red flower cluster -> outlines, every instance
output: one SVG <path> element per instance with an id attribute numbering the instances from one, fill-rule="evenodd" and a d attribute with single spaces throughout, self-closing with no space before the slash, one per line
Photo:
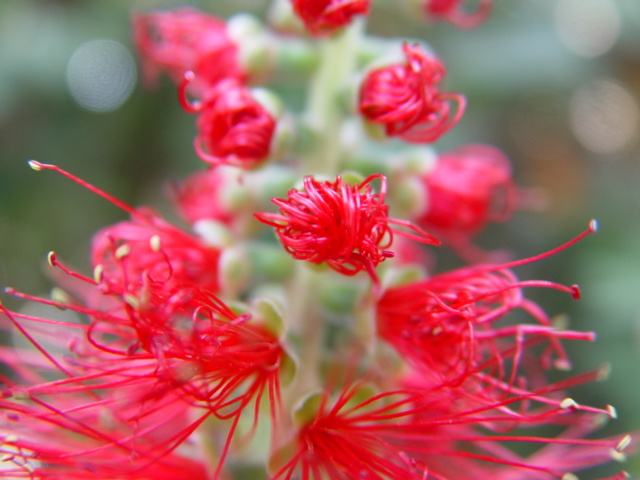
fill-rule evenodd
<path id="1" fill-rule="evenodd" d="M 351 23 L 356 15 L 365 15 L 369 13 L 371 0 L 291 0 L 295 12 L 302 20 L 307 28 L 313 35 L 318 36 L 327 35 L 332 33 L 338 29 Z"/>
<path id="2" fill-rule="evenodd" d="M 463 256 L 469 258 L 473 257 L 473 250 L 469 245 L 470 239 L 482 230 L 488 222 L 505 222 L 514 211 L 516 204 L 516 189 L 512 178 L 510 161 L 502 152 L 495 148 L 483 145 L 468 145 L 440 155 L 434 168 L 425 174 L 422 179 L 427 199 L 427 210 L 420 218 L 416 219 L 417 223 L 426 228 L 432 229 Z"/>
<path id="3" fill-rule="evenodd" d="M 466 11 L 463 5 L 465 0 L 424 0 L 423 8 L 428 19 L 437 20 L 445 20 L 460 28 L 467 29 L 476 27 L 485 21 L 491 11 L 492 5 L 492 0 L 478 0 L 479 5 L 475 11 L 471 12 Z"/>
<path id="4" fill-rule="evenodd" d="M 228 36 L 225 22 L 219 19 L 188 8 L 165 12 L 158 12 L 134 16 L 134 34 L 138 49 L 143 59 L 148 78 L 154 78 L 159 70 L 165 70 L 179 85 L 179 95 L 183 108 L 190 113 L 198 113 L 197 127 L 199 133 L 195 141 L 196 152 L 202 160 L 214 164 L 227 164 L 243 168 L 254 168 L 268 157 L 276 123 L 274 118 L 252 95 L 251 91 L 246 87 L 247 75 L 240 66 L 238 47 Z M 191 105 L 186 99 L 187 91 L 200 100 Z"/>
<path id="5" fill-rule="evenodd" d="M 192 86 L 194 92 L 202 93 L 222 79 L 233 78 L 243 81 L 246 77 L 238 61 L 238 47 L 227 34 L 225 21 L 190 8 L 181 8 L 171 11 L 137 14 L 133 15 L 133 30 L 136 46 L 142 58 L 143 72 L 147 83 L 154 83 L 160 71 L 165 71 L 177 84 L 182 81 L 187 70 L 194 72 L 196 80 Z"/>
<path id="6" fill-rule="evenodd" d="M 466 101 L 464 96 L 456 93 L 441 93 L 438 86 L 447 71 L 436 57 L 423 50 L 419 45 L 404 44 L 403 49 L 406 59 L 405 64 L 395 64 L 373 70 L 367 74 L 360 88 L 359 111 L 367 121 L 383 125 L 388 136 L 396 136 L 408 142 L 419 143 L 426 143 L 435 141 L 457 123 L 464 112 Z"/>
<path id="7" fill-rule="evenodd" d="M 576 478 L 571 472 L 596 463 L 605 463 L 618 456 L 630 440 L 628 436 L 598 440 L 586 440 L 582 437 L 594 430 L 594 419 L 608 411 L 590 411 L 568 401 L 547 403 L 534 392 L 504 398 L 492 404 L 471 406 L 465 403 L 456 389 L 446 387 L 428 388 L 409 385 L 374 395 L 362 393 L 373 386 L 355 383 L 342 387 L 335 400 L 331 402 L 329 392 L 324 392 L 318 404 L 316 415 L 299 429 L 296 437 L 276 454 L 272 462 L 279 467 L 272 478 L 286 480 L 297 478 L 318 480 L 325 478 L 344 480 L 366 477 L 370 478 L 460 480 L 491 478 L 501 480 L 532 478 L 544 480 Z M 563 427 L 565 431 L 560 438 L 514 435 L 511 431 L 520 426 L 542 423 Z M 543 448 L 525 457 L 503 446 L 499 442 L 545 444 Z M 624 472 L 605 480 L 621 480 L 628 477 Z M 280 457 L 285 451 L 289 460 L 284 462 Z"/>
<path id="8" fill-rule="evenodd" d="M 280 214 L 260 213 L 255 215 L 258 220 L 275 228 L 276 232 L 286 251 L 296 259 L 319 264 L 325 262 L 333 269 L 345 275 L 354 275 L 364 269 L 376 281 L 375 268 L 379 263 L 395 254 L 387 249 L 392 245 L 394 232 L 389 224 L 405 226 L 417 233 L 411 234 L 395 230 L 395 233 L 430 244 L 438 244 L 437 239 L 407 222 L 388 218 L 389 205 L 385 204 L 386 189 L 386 178 L 380 174 L 368 176 L 362 183 L 352 185 L 346 184 L 339 175 L 334 182 L 319 182 L 309 175 L 304 180 L 304 190 L 291 189 L 287 199 L 271 199 L 280 209 Z M 380 193 L 374 194 L 371 183 L 375 178 L 381 181 Z"/>

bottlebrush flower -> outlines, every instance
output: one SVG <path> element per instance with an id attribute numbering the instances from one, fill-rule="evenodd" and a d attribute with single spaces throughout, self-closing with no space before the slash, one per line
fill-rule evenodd
<path id="1" fill-rule="evenodd" d="M 306 27 L 313 35 L 318 36 L 327 35 L 332 33 L 336 30 L 351 23 L 355 15 L 368 15 L 370 6 L 370 0 L 291 0 L 293 5 L 294 10 L 304 23 Z"/>
<path id="2" fill-rule="evenodd" d="M 434 168 L 421 178 L 427 198 L 427 211 L 415 221 L 424 228 L 432 229 L 463 256 L 473 258 L 474 254 L 470 245 L 470 239 L 478 233 L 490 222 L 502 222 L 509 219 L 516 207 L 516 188 L 513 182 L 510 163 L 507 157 L 498 149 L 485 145 L 468 145 L 440 155 Z"/>
<path id="3" fill-rule="evenodd" d="M 488 390 L 508 391 L 519 376 L 519 369 L 525 358 L 530 363 L 529 346 L 546 343 L 537 362 L 543 370 L 553 365 L 566 370 L 570 366 L 570 362 L 560 342 L 561 338 L 581 340 L 595 340 L 595 334 L 560 330 L 552 327 L 549 317 L 537 304 L 524 298 L 522 292 L 523 287 L 545 287 L 567 292 L 577 299 L 580 293 L 577 286 L 568 287 L 547 281 L 520 281 L 509 268 L 549 256 L 573 244 L 597 229 L 593 221 L 588 230 L 564 245 L 544 254 L 527 259 L 500 265 L 473 265 L 430 277 L 425 280 L 389 288 L 377 302 L 377 323 L 379 336 L 391 344 L 406 360 L 417 368 L 436 385 L 444 384 L 459 385 L 471 378 L 493 386 Z M 495 323 L 516 308 L 526 311 L 538 324 L 521 324 L 496 327 Z M 478 384 L 472 383 L 473 390 Z"/>
<path id="4" fill-rule="evenodd" d="M 269 156 L 276 127 L 274 116 L 252 95 L 251 91 L 235 80 L 222 81 L 207 91 L 202 102 L 191 104 L 186 99 L 186 87 L 194 77 L 188 73 L 180 89 L 180 98 L 183 106 L 189 113 L 198 113 L 197 125 L 198 133 L 194 143 L 198 156 L 206 162 L 215 165 L 229 165 L 247 169 L 255 168 L 263 163 Z"/>
<path id="5" fill-rule="evenodd" d="M 318 264 L 326 262 L 331 268 L 345 275 L 354 275 L 364 269 L 376 283 L 375 267 L 387 258 L 393 257 L 395 253 L 387 249 L 392 245 L 394 233 L 430 244 L 439 244 L 435 238 L 407 222 L 388 218 L 389 207 L 385 202 L 387 186 L 385 177 L 379 173 L 368 177 L 361 183 L 352 185 L 343 182 L 340 175 L 333 181 L 318 182 L 311 176 L 304 177 L 304 190 L 290 189 L 287 199 L 271 199 L 281 209 L 278 214 L 264 213 L 254 214 L 258 220 L 273 227 L 286 251 L 296 259 Z M 400 225 L 413 230 L 415 234 L 394 230 L 389 225 Z M 380 193 L 374 193 L 371 183 L 377 178 L 381 181 Z"/>
<path id="6" fill-rule="evenodd" d="M 360 88 L 358 110 L 367 121 L 383 126 L 388 136 L 396 136 L 408 142 L 417 143 L 426 143 L 435 141 L 457 123 L 462 116 L 466 105 L 465 96 L 455 93 L 442 93 L 439 89 L 439 84 L 446 72 L 444 67 L 436 57 L 423 50 L 418 44 L 412 45 L 404 44 L 402 48 L 407 61 L 403 64 L 394 64 L 372 70 L 366 76 Z"/>
<path id="7" fill-rule="evenodd" d="M 595 417 L 605 412 L 580 411 L 577 407 L 567 408 L 541 403 L 537 408 L 511 415 L 507 406 L 521 402 L 522 398 L 515 397 L 480 408 L 469 409 L 452 399 L 461 397 L 453 389 L 426 390 L 402 388 L 372 395 L 364 395 L 360 384 L 344 386 L 333 402 L 328 391 L 306 400 L 297 412 L 313 409 L 312 401 L 316 403 L 316 413 L 300 427 L 295 438 L 276 452 L 271 461 L 274 479 L 300 478 L 318 480 L 325 478 L 340 480 L 367 478 L 460 480 L 494 478 L 504 480 L 531 478 L 545 480 L 574 478 L 572 472 L 611 461 L 629 441 L 628 437 L 589 440 L 582 438 L 594 429 Z M 545 425 L 563 425 L 565 430 L 559 438 L 539 437 L 531 434 L 519 435 L 518 427 L 538 427 Z M 538 450 L 525 458 L 499 442 L 544 445 Z M 627 478 L 624 472 L 607 480 Z M 503 427 L 500 432 L 492 431 L 490 425 Z"/>
<path id="8" fill-rule="evenodd" d="M 10 290 L 13 295 L 86 315 L 91 323 L 66 323 L 9 312 L 0 306 L 6 317 L 45 358 L 39 360 L 35 351 L 16 355 L 14 351 L 0 351 L 0 359 L 28 382 L 25 386 L 3 378 L 6 387 L 0 393 L 0 402 L 9 424 L 3 425 L 20 443 L 5 441 L 4 447 L 19 457 L 27 457 L 31 470 L 38 473 L 32 478 L 63 478 L 75 469 L 89 472 L 86 478 L 105 478 L 109 472 L 117 478 L 133 478 L 141 472 L 159 472 L 157 478 L 165 478 L 183 463 L 186 471 L 200 479 L 207 459 L 198 464 L 171 453 L 176 449 L 194 459 L 197 452 L 191 436 L 210 416 L 231 423 L 224 431 L 215 477 L 219 475 L 241 417 L 246 413 L 256 427 L 265 395 L 269 398 L 271 419 L 276 422 L 280 400 L 280 368 L 284 361 L 284 352 L 277 338 L 263 327 L 252 322 L 249 315 L 237 315 L 210 293 L 195 289 L 182 289 L 169 293 L 163 288 L 154 289 L 152 283 L 146 305 L 126 303 L 112 295 L 106 309 L 98 310 L 78 302 L 62 303 L 36 298 Z M 49 345 L 58 345 L 66 338 L 75 357 L 51 353 L 43 342 L 35 338 L 48 334 Z M 137 461 L 108 462 L 133 455 Z M 24 469 L 25 459 L 19 458 L 16 470 Z M 44 370 L 41 377 L 33 367 Z M 43 441 L 47 437 L 60 444 Z"/>
<path id="9" fill-rule="evenodd" d="M 490 13 L 492 5 L 492 0 L 478 0 L 478 6 L 476 10 L 471 12 L 467 11 L 464 7 L 464 0 L 419 0 L 423 3 L 422 7 L 428 19 L 435 20 L 445 20 L 458 27 L 464 29 L 474 28 L 484 22 Z"/>
<path id="10" fill-rule="evenodd" d="M 177 83 L 181 83 L 187 70 L 195 73 L 195 79 L 191 86 L 192 90 L 201 93 L 222 79 L 234 78 L 244 82 L 246 75 L 238 62 L 238 47 L 227 34 L 225 21 L 191 8 L 182 8 L 171 11 L 162 11 L 133 15 L 133 30 L 136 46 L 142 58 L 144 76 L 147 83 L 154 83 L 160 71 L 164 71 Z"/>
<path id="11" fill-rule="evenodd" d="M 162 282 L 165 288 L 169 291 L 177 287 L 198 286 L 213 293 L 220 291 L 218 262 L 222 251 L 219 247 L 207 245 L 200 239 L 168 223 L 151 211 L 138 210 L 131 220 L 119 223 L 103 229 L 94 235 L 92 242 L 92 264 L 97 274 L 97 279 L 105 290 L 119 293 L 126 292 L 138 294 L 149 281 Z"/>

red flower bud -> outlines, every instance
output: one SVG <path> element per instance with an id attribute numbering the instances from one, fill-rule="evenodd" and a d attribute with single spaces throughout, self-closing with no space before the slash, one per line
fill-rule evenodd
<path id="1" fill-rule="evenodd" d="M 293 189 L 288 192 L 288 199 L 271 199 L 281 209 L 279 214 L 260 213 L 255 215 L 258 220 L 276 228 L 276 232 L 286 251 L 296 259 L 309 261 L 316 264 L 326 263 L 335 270 L 345 275 L 354 275 L 364 269 L 369 273 L 373 280 L 377 280 L 374 269 L 381 261 L 394 256 L 394 252 L 387 250 L 392 244 L 394 231 L 388 224 L 396 224 L 412 229 L 416 234 L 397 231 L 394 232 L 425 243 L 438 244 L 437 240 L 422 230 L 406 222 L 388 218 L 389 206 L 385 204 L 386 188 L 386 178 L 380 174 L 368 176 L 362 183 L 353 185 L 345 184 L 339 175 L 334 182 L 318 182 L 310 176 L 304 177 L 304 191 Z M 380 193 L 374 193 L 370 183 L 376 178 L 381 180 Z"/>
<path id="2" fill-rule="evenodd" d="M 143 63 L 143 73 L 147 83 L 154 83 L 159 73 L 164 70 L 177 84 L 182 81 L 187 71 L 193 71 L 197 79 L 191 87 L 193 91 L 200 92 L 224 78 L 233 78 L 244 80 L 245 74 L 238 63 L 238 47 L 228 36 L 225 21 L 190 8 L 183 8 L 170 11 L 165 11 L 134 15 L 133 19 L 134 39 Z"/>
<path id="3" fill-rule="evenodd" d="M 468 145 L 440 155 L 434 168 L 423 179 L 428 201 L 427 211 L 417 222 L 427 228 L 432 228 L 440 232 L 443 238 L 454 244 L 467 243 L 469 238 L 475 235 L 489 222 L 499 222 L 507 220 L 513 212 L 516 204 L 516 188 L 513 182 L 509 159 L 499 150 L 490 146 L 480 145 Z"/>
<path id="4" fill-rule="evenodd" d="M 307 28 L 313 35 L 318 36 L 326 35 L 333 32 L 337 29 L 351 23 L 355 15 L 364 15 L 368 14 L 370 6 L 370 0 L 292 0 L 293 8 L 296 13 L 302 20 Z"/>
<path id="5" fill-rule="evenodd" d="M 189 106 L 185 96 L 186 86 L 193 77 L 188 74 L 180 89 L 180 97 L 184 108 L 191 112 L 199 112 L 197 123 L 198 135 L 195 140 L 195 148 L 199 157 L 206 162 L 216 165 L 230 165 L 246 169 L 257 167 L 269 156 L 271 143 L 276 127 L 276 121 L 268 110 L 254 98 L 249 90 L 235 80 L 225 80 L 220 82 L 206 93 L 203 101 Z"/>
<path id="6" fill-rule="evenodd" d="M 405 64 L 395 64 L 376 69 L 368 73 L 360 89 L 359 104 L 359 111 L 368 121 L 383 125 L 388 136 L 397 136 L 406 141 L 414 143 L 422 143 L 433 142 L 450 129 L 462 117 L 466 104 L 465 96 L 455 93 L 441 93 L 437 86 L 446 73 L 445 68 L 436 57 L 426 52 L 418 45 L 405 44 L 403 48 L 406 58 Z M 457 109 L 453 109 L 451 104 L 457 104 Z"/>

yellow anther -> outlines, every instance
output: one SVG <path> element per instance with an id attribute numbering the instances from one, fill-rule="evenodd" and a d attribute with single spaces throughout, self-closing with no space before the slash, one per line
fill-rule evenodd
<path id="1" fill-rule="evenodd" d="M 630 444 L 631 440 L 631 436 L 627 434 L 623 437 L 615 448 L 616 451 L 621 452 Z"/>
<path id="2" fill-rule="evenodd" d="M 579 406 L 577 402 L 571 398 L 566 398 L 560 403 L 560 407 L 564 409 L 575 408 Z"/>
<path id="3" fill-rule="evenodd" d="M 611 405 L 608 405 L 607 404 L 606 409 L 609 414 L 610 418 L 615 419 L 617 419 L 617 412 L 615 408 Z"/>
<path id="4" fill-rule="evenodd" d="M 37 162 L 33 160 L 29 160 L 28 163 L 29 167 L 36 171 L 40 171 L 42 170 L 42 166 Z"/>
<path id="5" fill-rule="evenodd" d="M 575 474 L 571 473 L 565 473 L 562 477 L 562 479 L 560 480 L 579 480 L 579 479 Z"/>
<path id="6" fill-rule="evenodd" d="M 614 449 L 612 449 L 608 452 L 613 460 L 619 462 L 624 462 L 627 460 L 627 456 L 625 454 Z"/>
<path id="7" fill-rule="evenodd" d="M 160 236 L 156 234 L 157 235 L 153 235 L 150 239 L 150 244 L 152 251 L 156 252 L 160 251 L 161 247 L 161 241 Z"/>
<path id="8" fill-rule="evenodd" d="M 132 308 L 136 309 L 138 308 L 140 304 L 138 298 L 134 295 L 130 293 L 126 293 L 123 297 L 126 303 L 132 307 Z"/>
<path id="9" fill-rule="evenodd" d="M 120 260 L 121 259 L 130 254 L 130 248 L 127 244 L 123 244 L 125 245 L 122 245 L 116 249 L 115 254 L 116 259 Z"/>
<path id="10" fill-rule="evenodd" d="M 53 267 L 56 266 L 56 255 L 54 251 L 50 251 L 47 256 L 48 263 Z"/>
<path id="11" fill-rule="evenodd" d="M 103 264 L 97 264 L 93 271 L 93 276 L 94 280 L 97 284 L 102 282 L 104 269 L 102 265 Z"/>

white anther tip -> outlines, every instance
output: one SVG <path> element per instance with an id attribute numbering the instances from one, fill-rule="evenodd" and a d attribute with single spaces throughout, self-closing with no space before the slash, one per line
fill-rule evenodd
<path id="1" fill-rule="evenodd" d="M 566 398 L 560 403 L 560 407 L 564 409 L 575 408 L 579 406 L 577 402 L 571 398 Z"/>
<path id="2" fill-rule="evenodd" d="M 34 160 L 29 160 L 28 163 L 29 167 L 36 171 L 41 171 L 43 167 L 42 168 L 42 164 Z"/>
<path id="3" fill-rule="evenodd" d="M 621 452 L 631 443 L 631 436 L 627 434 L 623 437 L 615 448 L 616 451 Z"/>
<path id="4" fill-rule="evenodd" d="M 589 223 L 589 227 L 590 233 L 594 234 L 597 233 L 598 229 L 598 221 L 595 219 L 591 219 L 591 220 Z"/>

